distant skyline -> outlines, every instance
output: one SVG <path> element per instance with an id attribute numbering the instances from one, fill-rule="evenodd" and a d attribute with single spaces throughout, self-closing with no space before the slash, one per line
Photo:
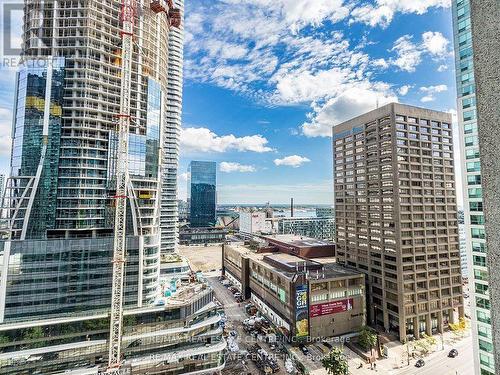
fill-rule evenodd
<path id="1" fill-rule="evenodd" d="M 185 68 L 183 124 L 178 184 L 180 199 L 186 199 L 186 174 L 189 160 L 209 160 L 218 162 L 218 203 L 258 204 L 269 201 L 276 204 L 285 203 L 292 197 L 301 204 L 333 204 L 331 126 L 391 101 L 395 101 L 455 113 L 456 107 L 451 15 L 448 0 L 378 1 L 305 0 L 300 3 L 288 0 L 230 0 L 209 2 L 194 0 L 186 4 Z M 14 70 L 4 70 L 0 76 L 0 133 L 0 173 L 8 173 L 10 142 L 6 135 L 10 134 L 15 74 Z M 456 192 L 461 206 L 462 193 Z M 458 132 L 455 128 L 455 136 L 458 146 Z"/>

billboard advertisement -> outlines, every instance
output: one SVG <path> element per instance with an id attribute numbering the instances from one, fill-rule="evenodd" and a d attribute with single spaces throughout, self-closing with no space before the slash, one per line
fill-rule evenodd
<path id="1" fill-rule="evenodd" d="M 308 289 L 307 285 L 297 285 L 295 295 L 295 305 L 296 337 L 303 337 L 308 336 L 309 315 L 308 306 Z"/>
<path id="2" fill-rule="evenodd" d="M 326 315 L 339 313 L 348 311 L 352 310 L 353 306 L 353 301 L 354 300 L 351 298 L 320 304 L 310 306 L 310 317 L 316 317 Z"/>

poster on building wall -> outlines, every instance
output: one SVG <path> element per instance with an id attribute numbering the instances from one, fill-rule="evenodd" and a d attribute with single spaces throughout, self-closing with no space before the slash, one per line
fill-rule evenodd
<path id="1" fill-rule="evenodd" d="M 296 337 L 301 337 L 308 336 L 308 325 L 309 315 L 308 306 L 307 285 L 298 285 L 296 288 L 296 300 L 295 304 L 296 324 Z"/>
<path id="2" fill-rule="evenodd" d="M 310 318 L 314 317 L 344 312 L 352 310 L 353 306 L 353 299 L 352 298 L 336 301 L 320 304 L 310 306 Z"/>

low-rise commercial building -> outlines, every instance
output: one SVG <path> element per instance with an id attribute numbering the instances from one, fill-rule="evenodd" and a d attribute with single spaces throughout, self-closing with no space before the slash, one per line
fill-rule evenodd
<path id="1" fill-rule="evenodd" d="M 342 335 L 355 332 L 366 323 L 365 312 L 365 281 L 363 273 L 337 265 L 334 256 L 334 247 L 332 243 L 294 236 L 265 237 L 266 246 L 257 249 L 238 245 L 224 245 L 222 254 L 223 272 L 240 290 L 244 298 L 250 298 L 263 314 L 291 341 L 296 342 Z"/>
<path id="2" fill-rule="evenodd" d="M 202 245 L 218 243 L 222 243 L 225 241 L 228 231 L 222 228 L 207 227 L 203 228 L 187 228 L 185 227 L 180 229 L 179 236 L 179 241 L 180 245 Z"/>
<path id="3" fill-rule="evenodd" d="M 319 217 L 270 217 L 266 211 L 240 212 L 240 232 L 242 235 L 261 234 L 265 235 L 280 234 L 290 234 L 304 236 L 318 239 L 334 241 L 335 231 L 335 221 L 334 216 L 326 216 L 328 212 L 319 210 L 321 215 L 326 215 Z"/>
<path id="4" fill-rule="evenodd" d="M 335 221 L 334 217 L 316 217 L 310 218 L 294 217 L 288 218 L 280 218 L 277 223 L 277 234 L 292 234 L 326 240 L 334 240 L 335 232 Z"/>

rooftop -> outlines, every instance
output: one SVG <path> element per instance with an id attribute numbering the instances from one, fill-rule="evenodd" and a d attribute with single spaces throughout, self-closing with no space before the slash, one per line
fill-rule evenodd
<path id="1" fill-rule="evenodd" d="M 333 278 L 357 276 L 363 274 L 355 269 L 346 268 L 336 262 L 336 257 L 321 257 L 306 259 L 291 254 L 279 252 L 268 252 L 258 253 L 245 246 L 239 245 L 230 245 L 229 247 L 250 259 L 270 269 L 275 271 L 290 279 L 296 274 L 300 272 L 304 272 L 304 267 L 309 272 L 309 276 L 313 281 L 317 276 L 321 279 L 329 279 Z"/>
<path id="2" fill-rule="evenodd" d="M 283 234 L 281 235 L 262 236 L 264 239 L 282 243 L 283 244 L 300 248 L 307 248 L 319 246 L 333 246 L 334 244 L 333 242 L 302 236 L 291 234 Z"/>

